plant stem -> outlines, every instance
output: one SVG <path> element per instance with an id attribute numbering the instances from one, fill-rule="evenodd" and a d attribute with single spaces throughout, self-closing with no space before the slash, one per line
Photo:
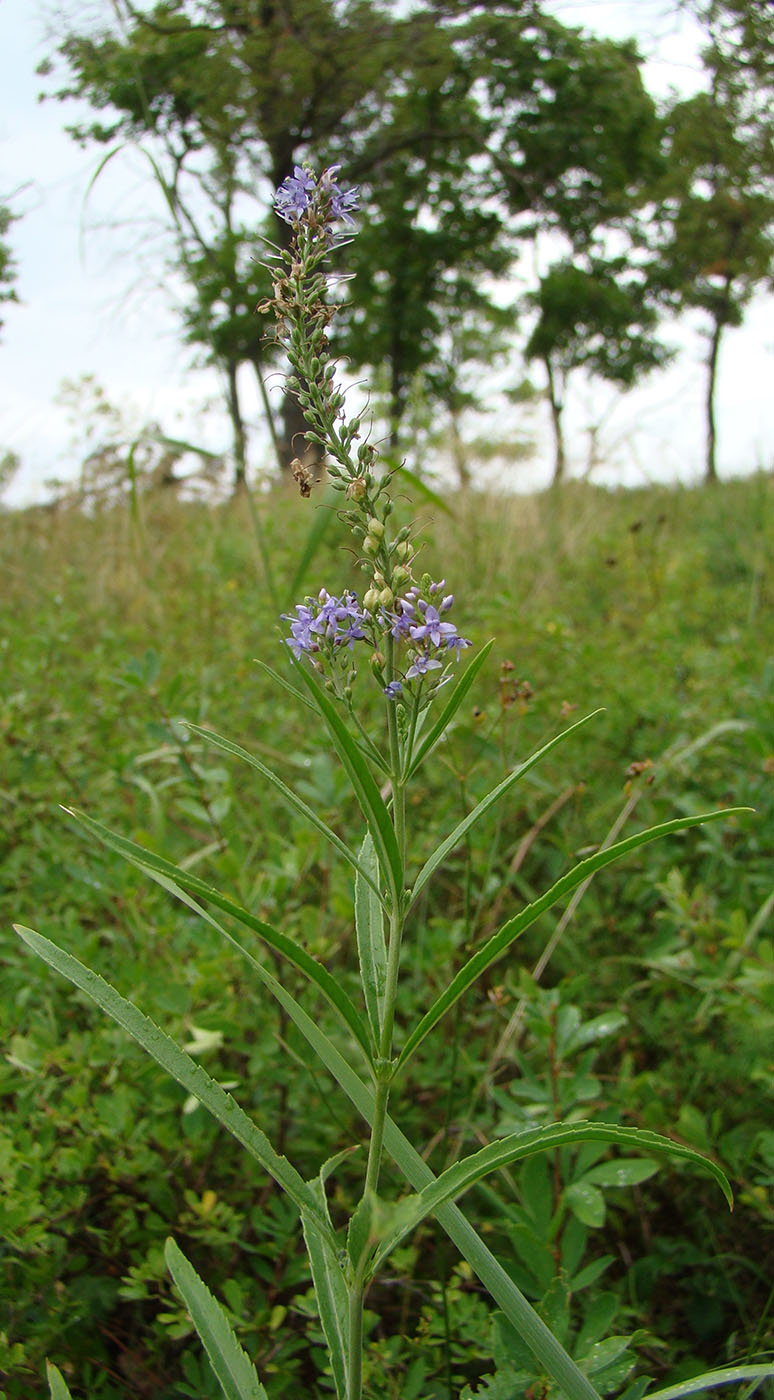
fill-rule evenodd
<path id="1" fill-rule="evenodd" d="M 390 912 L 384 1004 L 384 1014 L 379 1047 L 381 1076 L 376 1085 L 372 1124 L 363 1194 L 363 1199 L 377 1193 L 391 1081 L 389 1065 L 391 1059 L 401 946 L 406 908 L 404 894 L 401 889 Z M 363 1312 L 366 1284 L 364 1275 L 367 1262 L 367 1254 L 356 1271 L 349 1290 L 349 1343 L 347 1400 L 361 1400 L 362 1388 Z M 405 787 L 401 775 L 400 746 L 395 703 L 387 700 L 387 715 L 393 800 L 392 817 L 402 868 L 406 859 Z M 394 639 L 389 637 L 386 643 L 386 671 L 391 680 L 394 676 Z"/>

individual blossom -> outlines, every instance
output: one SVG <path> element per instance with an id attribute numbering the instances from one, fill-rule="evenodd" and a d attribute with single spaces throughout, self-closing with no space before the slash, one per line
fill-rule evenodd
<path id="1" fill-rule="evenodd" d="M 294 225 L 300 222 L 307 210 L 311 207 L 316 186 L 315 178 L 310 171 L 301 166 L 295 165 L 293 176 L 288 176 L 278 188 L 275 197 L 274 206 L 277 214 L 288 224 Z"/>

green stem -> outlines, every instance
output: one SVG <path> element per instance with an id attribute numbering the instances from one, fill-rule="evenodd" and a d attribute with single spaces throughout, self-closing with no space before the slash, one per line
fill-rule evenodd
<path id="1" fill-rule="evenodd" d="M 384 1017 L 379 1047 L 381 1076 L 376 1085 L 371 1133 L 363 1195 L 364 1199 L 377 1193 L 385 1127 L 389 1102 L 391 1075 L 389 1067 L 391 1057 L 405 907 L 403 892 L 399 891 L 397 900 L 390 913 L 384 1005 Z M 363 1309 L 366 1288 L 365 1271 L 367 1258 L 356 1272 L 349 1289 L 349 1340 L 347 1400 L 362 1400 Z M 388 700 L 387 711 L 391 775 L 393 793 L 392 818 L 402 864 L 405 865 L 406 845 L 405 808 L 405 788 L 401 776 L 400 747 L 395 704 Z M 389 679 L 394 677 L 394 638 L 388 637 L 386 644 L 386 670 Z"/>

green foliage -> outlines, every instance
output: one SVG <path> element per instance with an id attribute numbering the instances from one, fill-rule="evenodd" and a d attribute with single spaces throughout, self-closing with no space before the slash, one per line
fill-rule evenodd
<path id="1" fill-rule="evenodd" d="M 714 1184 L 681 1167 L 656 1177 L 642 1160 L 624 1187 L 602 1143 L 560 1147 L 555 1157 L 531 1159 L 476 1187 L 468 1200 L 493 1254 L 601 1390 L 633 1384 L 632 1355 L 643 1347 L 657 1387 L 765 1348 L 770 1277 L 760 1243 L 771 1224 L 772 1152 L 770 1121 L 771 968 L 772 668 L 761 652 L 761 620 L 772 603 L 770 482 L 724 485 L 715 498 L 675 490 L 623 497 L 578 490 L 561 503 L 454 501 L 454 515 L 427 526 L 426 558 L 465 582 L 466 633 L 498 636 L 493 652 L 417 775 L 417 809 L 451 832 L 519 760 L 560 728 L 562 704 L 609 709 L 525 778 L 510 809 L 500 804 L 467 830 L 421 898 L 404 952 L 407 1028 L 511 912 L 561 875 L 633 800 L 638 825 L 729 803 L 755 806 L 757 817 L 638 850 L 584 893 L 537 982 L 503 961 L 467 994 L 465 1051 L 453 1011 L 409 1065 L 400 1123 L 439 1173 L 485 1140 L 572 1117 L 642 1127 L 719 1157 L 736 1187 L 734 1218 L 717 1209 Z M 286 697 L 248 659 L 258 651 L 271 661 L 274 611 L 255 563 L 246 504 L 214 512 L 162 501 L 138 558 L 125 512 L 26 514 L 0 520 L 9 572 L 2 613 L 8 683 L 0 711 L 6 839 L 1 868 L 7 919 L 20 912 L 127 992 L 266 1127 L 306 1180 L 353 1130 L 349 1110 L 316 1075 L 298 1027 L 262 993 L 218 933 L 110 854 L 90 851 L 54 806 L 73 802 L 217 887 L 325 963 L 351 998 L 356 993 L 351 866 L 270 787 L 175 725 L 179 712 L 237 735 L 338 831 L 355 815 L 336 756 L 310 751 L 310 710 Z M 270 1394 L 302 1397 L 333 1386 L 293 1210 L 241 1168 L 227 1136 L 107 1024 L 4 941 L 3 1177 L 2 1361 L 9 1400 L 46 1395 L 43 1357 L 52 1356 L 76 1399 L 219 1394 L 165 1270 L 164 1240 L 173 1233 L 217 1297 Z M 542 1383 L 503 1321 L 493 1320 L 473 1273 L 446 1255 L 442 1235 L 429 1223 L 397 1249 L 369 1296 L 369 1386 L 375 1397 L 459 1391 Z M 309 522 L 296 503 L 272 498 L 265 521 L 280 581 L 291 578 Z M 328 1179 L 329 1214 L 337 1225 L 354 1202 L 359 1167 L 345 1158 Z M 312 1014 L 342 1057 L 352 1054 L 352 1037 L 321 1000 Z M 317 559 L 321 578 L 347 568 L 335 527 Z M 557 924 L 525 932 L 519 958 L 532 968 Z M 417 821 L 413 865 L 430 860 L 435 842 Z"/>
<path id="2" fill-rule="evenodd" d="M 16 217 L 6 205 L 0 203 L 0 303 L 10 301 L 19 301 L 15 290 L 16 272 L 16 262 L 7 239 L 7 234 Z M 0 330 L 4 324 L 0 319 Z"/>

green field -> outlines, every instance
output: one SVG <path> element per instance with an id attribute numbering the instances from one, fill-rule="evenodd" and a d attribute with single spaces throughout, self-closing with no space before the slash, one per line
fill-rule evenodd
<path id="1" fill-rule="evenodd" d="M 450 1015 L 414 1060 L 394 1116 L 435 1170 L 500 1134 L 556 1118 L 585 1118 L 650 1128 L 707 1153 L 725 1168 L 737 1198 L 731 1215 L 713 1180 L 676 1159 L 614 1177 L 603 1148 L 566 1149 L 510 1167 L 470 1193 L 465 1207 L 498 1258 L 571 1349 L 616 1337 L 600 1374 L 610 1395 L 644 1375 L 664 1385 L 730 1361 L 765 1361 L 774 1347 L 774 891 L 774 478 L 761 475 L 712 488 L 609 492 L 578 484 L 533 497 L 448 496 L 444 509 L 418 506 L 423 567 L 453 590 L 459 631 L 493 650 L 447 741 L 422 769 L 411 798 L 410 850 L 418 863 L 503 774 L 575 718 L 603 711 L 542 763 L 451 855 L 415 910 L 404 955 L 400 1024 L 418 1016 L 468 950 L 610 835 L 728 805 L 756 810 L 646 847 L 599 875 L 573 908 L 546 914 Z M 203 1112 L 85 999 L 17 944 L 10 922 L 31 925 L 110 979 L 226 1083 L 306 1177 L 357 1133 L 353 1114 L 293 1028 L 208 926 L 79 830 L 58 808 L 71 805 L 199 874 L 302 943 L 356 996 L 349 867 L 250 771 L 189 740 L 178 717 L 213 727 L 267 762 L 336 828 L 357 837 L 359 814 L 329 743 L 254 661 L 284 669 L 280 614 L 310 591 L 360 586 L 348 533 L 327 507 L 279 491 L 207 509 L 160 494 L 88 517 L 65 508 L 1 514 L 0 873 L 2 964 L 0 1379 L 7 1400 L 44 1397 L 46 1355 L 63 1370 L 76 1400 L 173 1400 L 220 1395 L 166 1269 L 162 1243 L 171 1232 L 228 1309 L 271 1394 L 286 1400 L 333 1393 L 295 1211 Z M 507 1387 L 521 1354 L 470 1272 L 431 1221 L 401 1246 L 369 1296 L 369 1398 L 545 1397 L 549 1390 Z M 343 1049 L 345 1036 L 293 972 L 282 975 Z M 366 724 L 380 724 L 379 691 L 365 672 L 357 678 Z M 346 1166 L 337 1176 L 331 1207 L 351 1205 Z"/>

